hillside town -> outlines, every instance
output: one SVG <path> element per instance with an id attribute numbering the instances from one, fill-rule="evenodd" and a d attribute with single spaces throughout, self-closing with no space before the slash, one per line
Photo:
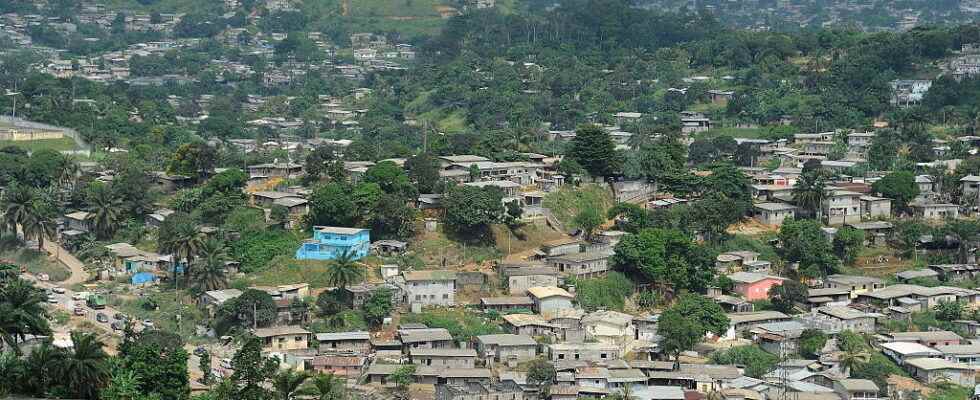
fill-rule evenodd
<path id="1" fill-rule="evenodd" d="M 593 0 L 527 1 L 226 0 L 222 2 L 45 0 L 0 3 L 0 284 L 0 397 L 18 399 L 182 400 L 505 399 L 781 400 L 980 399 L 980 133 L 980 28 L 972 2 L 935 2 L 772 1 L 724 2 Z"/>

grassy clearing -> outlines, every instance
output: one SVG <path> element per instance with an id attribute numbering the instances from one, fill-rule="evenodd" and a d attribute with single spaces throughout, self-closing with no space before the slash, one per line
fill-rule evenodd
<path id="1" fill-rule="evenodd" d="M 587 208 L 593 208 L 597 207 L 604 211 L 613 205 L 613 199 L 611 194 L 606 187 L 595 184 L 589 184 L 578 187 L 566 186 L 555 192 L 550 193 L 544 198 L 543 203 L 544 207 L 549 208 L 556 218 L 567 227 L 571 227 L 575 215 L 581 210 Z"/>
<path id="2" fill-rule="evenodd" d="M 410 245 L 412 255 L 418 262 L 413 264 L 424 266 L 429 266 L 433 269 L 442 268 L 443 264 L 447 267 L 469 264 L 480 264 L 487 261 L 502 257 L 502 252 L 492 244 L 480 245 L 468 245 L 457 242 L 447 237 L 445 233 L 441 231 L 425 232 L 415 238 Z"/>
<path id="3" fill-rule="evenodd" d="M 311 288 L 331 287 L 327 281 L 327 272 L 330 267 L 330 261 L 302 260 L 297 260 L 291 255 L 284 255 L 276 258 L 264 269 L 246 275 L 244 279 L 248 285 L 263 286 L 272 286 L 302 282 L 309 282 Z"/>
<path id="4" fill-rule="evenodd" d="M 183 337 L 192 337 L 195 333 L 195 326 L 204 319 L 204 315 L 195 305 L 195 299 L 191 294 L 182 290 L 179 295 L 180 302 L 178 304 L 178 296 L 172 291 L 153 291 L 140 298 L 128 296 L 114 295 L 108 296 L 109 306 L 122 312 L 135 319 L 142 320 L 150 319 L 156 328 L 174 332 L 178 331 L 177 315 L 180 315 L 180 325 L 179 334 Z M 156 304 L 157 309 L 149 309 L 148 304 Z"/>
<path id="5" fill-rule="evenodd" d="M 65 151 L 76 150 L 77 148 L 76 144 L 72 138 L 62 138 L 60 139 L 44 139 L 28 141 L 0 141 L 0 147 L 15 146 L 26 150 L 32 152 L 43 150 Z"/>
<path id="6" fill-rule="evenodd" d="M 439 17 L 437 7 L 445 5 L 442 1 L 438 0 L 351 0 L 351 16 L 358 17 Z"/>
<path id="7" fill-rule="evenodd" d="M 502 225 L 494 226 L 492 229 L 496 247 L 500 253 L 507 254 L 522 253 L 540 248 L 543 243 L 554 240 L 566 238 L 567 236 L 550 228 L 543 224 L 529 224 L 520 228 L 514 233 L 507 227 Z"/>
<path id="8" fill-rule="evenodd" d="M 933 386 L 934 390 L 931 395 L 929 395 L 928 400 L 956 400 L 969 398 L 972 393 L 972 389 L 951 384 L 938 384 Z"/>
<path id="9" fill-rule="evenodd" d="M 410 19 L 402 19 L 394 17 L 354 17 L 350 18 L 351 23 L 357 31 L 373 32 L 392 31 L 399 32 L 404 40 L 409 41 L 426 36 L 438 34 L 445 22 L 443 18 L 436 16 L 430 17 L 407 17 Z"/>
<path id="10" fill-rule="evenodd" d="M 729 136 L 735 138 L 744 138 L 755 139 L 764 138 L 768 135 L 769 129 L 765 128 L 744 128 L 727 127 L 723 128 L 713 128 L 697 136 L 700 138 L 710 138 L 720 136 Z"/>
<path id="11" fill-rule="evenodd" d="M 493 321 L 474 313 L 459 309 L 436 308 L 417 314 L 406 314 L 401 317 L 400 323 L 423 323 L 432 328 L 446 328 L 456 341 L 467 341 L 476 336 L 490 334 L 502 333 L 500 326 Z"/>
<path id="12" fill-rule="evenodd" d="M 777 261 L 779 257 L 774 248 L 768 244 L 769 240 L 778 236 L 774 233 L 766 233 L 768 234 L 754 235 L 735 234 L 727 240 L 714 246 L 712 250 L 718 253 L 734 251 L 753 251 L 759 253 L 759 258 L 765 260 L 773 262 Z"/>
<path id="13" fill-rule="evenodd" d="M 37 251 L 36 249 L 21 248 L 7 250 L 0 252 L 0 258 L 12 261 L 15 265 L 26 267 L 28 271 L 34 274 L 48 274 L 50 281 L 55 282 L 60 282 L 66 280 L 70 275 L 68 269 L 58 262 L 48 258 L 47 253 Z"/>

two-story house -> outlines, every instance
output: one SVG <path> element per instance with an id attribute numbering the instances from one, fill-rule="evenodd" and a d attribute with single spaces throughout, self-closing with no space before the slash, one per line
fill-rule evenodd
<path id="1" fill-rule="evenodd" d="M 483 335 L 475 337 L 475 346 L 478 354 L 487 360 L 492 360 L 496 362 L 504 362 L 508 361 L 519 362 L 531 360 L 535 358 L 537 353 L 537 343 L 533 338 L 529 336 L 509 334 L 493 334 L 489 335 Z"/>
<path id="2" fill-rule="evenodd" d="M 313 237 L 302 244 L 296 252 L 295 258 L 302 260 L 333 260 L 345 254 L 356 260 L 367 256 L 370 251 L 370 234 L 368 229 L 337 227 L 315 226 L 313 230 Z"/>
<path id="3" fill-rule="evenodd" d="M 309 340 L 310 332 L 298 326 L 282 326 L 278 327 L 262 328 L 254 330 L 254 335 L 263 341 L 263 352 L 278 352 L 294 350 L 306 350 L 309 346 Z"/>
<path id="4" fill-rule="evenodd" d="M 543 315 L 552 314 L 561 310 L 571 309 L 574 296 L 562 288 L 554 287 L 533 287 L 528 289 L 528 294 L 533 303 L 533 310 Z"/>
<path id="5" fill-rule="evenodd" d="M 784 278 L 769 275 L 747 272 L 739 272 L 726 276 L 735 283 L 733 291 L 741 295 L 747 300 L 751 301 L 768 299 L 768 294 L 772 287 L 782 285 L 785 280 Z"/>
<path id="6" fill-rule="evenodd" d="M 413 348 L 409 350 L 409 356 L 412 364 L 419 365 L 443 368 L 474 368 L 477 352 L 473 349 L 441 348 Z"/>
<path id="7" fill-rule="evenodd" d="M 608 251 L 597 251 L 593 252 L 574 253 L 550 258 L 549 261 L 558 271 L 560 275 L 567 277 L 581 278 L 591 278 L 605 275 L 609 269 L 608 260 L 612 253 Z"/>
<path id="8" fill-rule="evenodd" d="M 456 280 L 456 274 L 454 271 L 442 270 L 422 270 L 420 271 L 408 271 L 403 273 L 405 301 L 409 304 L 418 304 L 422 306 L 450 306 L 455 304 Z"/>
<path id="9" fill-rule="evenodd" d="M 861 221 L 861 193 L 845 190 L 829 190 L 821 205 L 824 219 L 828 225 L 840 225 L 848 223 L 855 223 Z"/>

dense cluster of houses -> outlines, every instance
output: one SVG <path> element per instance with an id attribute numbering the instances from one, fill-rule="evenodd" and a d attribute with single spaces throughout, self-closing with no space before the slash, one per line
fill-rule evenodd
<path id="1" fill-rule="evenodd" d="M 282 360 L 287 368 L 334 373 L 363 388 L 395 386 L 392 376 L 404 365 L 414 365 L 413 389 L 429 387 L 427 398 L 522 399 L 537 395 L 538 388 L 521 365 L 540 358 L 554 364 L 558 374 L 549 392 L 552 399 L 599 397 L 627 390 L 638 399 L 682 399 L 712 394 L 724 399 L 791 397 L 823 400 L 884 398 L 885 389 L 872 381 L 849 378 L 841 364 L 842 350 L 831 339 L 815 359 L 799 359 L 801 333 L 810 328 L 833 334 L 846 330 L 871 335 L 872 345 L 923 384 L 946 382 L 972 387 L 980 360 L 980 345 L 973 339 L 980 327 L 976 321 L 956 321 L 967 338 L 951 331 L 899 332 L 879 335 L 878 325 L 892 321 L 907 322 L 910 314 L 946 301 L 959 301 L 971 310 L 980 306 L 979 291 L 949 286 L 926 287 L 907 283 L 886 286 L 883 280 L 864 276 L 832 275 L 810 288 L 806 303 L 797 305 L 807 312 L 794 316 L 775 311 L 753 311 L 750 301 L 765 298 L 768 291 L 783 280 L 757 272 L 735 272 L 729 276 L 738 283 L 731 294 L 708 294 L 725 307 L 732 325 L 723 335 L 705 337 L 705 343 L 716 348 L 753 343 L 781 359 L 775 370 L 758 379 L 747 377 L 739 366 L 664 362 L 660 360 L 658 314 L 633 315 L 609 310 L 589 311 L 579 308 L 573 286 L 563 290 L 565 277 L 572 276 L 544 263 L 499 263 L 492 273 L 430 270 L 399 271 L 397 266 L 384 266 L 385 281 L 347 287 L 352 306 L 358 307 L 371 292 L 382 287 L 392 291 L 396 305 L 415 313 L 428 306 L 461 306 L 455 295 L 468 286 L 484 289 L 497 281 L 504 296 L 481 298 L 477 307 L 488 315 L 501 315 L 501 332 L 464 339 L 455 337 L 446 329 L 408 323 L 376 332 L 311 332 L 299 327 L 300 320 L 291 317 L 288 300 L 302 295 L 305 285 L 260 289 L 276 293 L 280 316 L 278 326 L 255 329 L 255 335 L 264 340 L 264 352 Z M 744 268 L 763 271 L 766 263 L 750 252 L 735 252 L 718 257 L 718 268 L 728 270 Z M 899 279 L 923 275 L 949 280 L 978 271 L 980 267 L 935 265 L 914 274 L 900 273 Z M 234 288 L 204 293 L 200 303 L 209 310 L 242 293 Z M 548 260 L 575 253 L 580 243 L 552 242 L 539 251 Z"/>

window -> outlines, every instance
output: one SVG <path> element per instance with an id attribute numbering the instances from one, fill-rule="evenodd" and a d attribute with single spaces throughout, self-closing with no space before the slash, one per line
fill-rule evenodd
<path id="1" fill-rule="evenodd" d="M 297 342 L 299 342 L 303 341 L 303 336 L 297 336 L 293 339 Z"/>
<path id="2" fill-rule="evenodd" d="M 605 353 L 601 353 L 600 355 L 600 359 L 605 359 L 607 358 L 607 354 Z"/>
<path id="3" fill-rule="evenodd" d="M 448 300 L 449 296 L 448 294 L 443 294 L 442 297 L 444 300 Z"/>
<path id="4" fill-rule="evenodd" d="M 564 354 L 558 354 L 558 360 L 564 360 L 565 356 Z"/>

